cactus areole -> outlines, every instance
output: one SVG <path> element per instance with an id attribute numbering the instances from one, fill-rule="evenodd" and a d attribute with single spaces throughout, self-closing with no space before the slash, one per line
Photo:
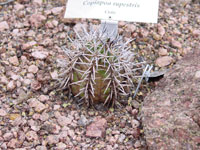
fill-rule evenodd
<path id="1" fill-rule="evenodd" d="M 83 29 L 83 32 L 79 33 L 78 34 L 75 30 L 76 36 L 74 39 L 69 38 L 70 44 L 63 49 L 66 56 L 65 64 L 61 69 L 59 77 L 59 81 L 61 89 L 66 89 L 76 97 L 78 97 L 85 102 L 88 106 L 92 106 L 96 103 L 102 103 L 107 106 L 111 106 L 118 105 L 123 98 L 124 101 L 129 94 L 130 94 L 131 90 L 135 88 L 139 77 L 141 76 L 142 72 L 145 67 L 145 62 L 139 62 L 137 54 L 130 46 L 130 41 L 124 42 L 120 36 L 117 36 L 115 39 L 111 40 L 100 31 L 91 31 L 89 32 Z"/>

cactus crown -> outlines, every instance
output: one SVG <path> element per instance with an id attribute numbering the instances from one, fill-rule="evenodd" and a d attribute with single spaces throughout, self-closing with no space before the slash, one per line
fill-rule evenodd
<path id="1" fill-rule="evenodd" d="M 125 42 L 123 41 L 121 36 L 117 36 L 115 39 L 111 39 L 107 38 L 103 32 L 97 31 L 91 31 L 89 32 L 84 29 L 83 28 L 83 32 L 79 33 L 75 31 L 77 37 L 73 40 L 69 38 L 70 42 L 69 46 L 63 49 L 67 57 L 66 62 L 60 73 L 59 78 L 60 87 L 63 89 L 68 89 L 75 97 L 79 97 L 86 102 L 87 106 L 91 106 L 95 103 L 102 102 L 108 106 L 113 106 L 120 103 L 120 99 L 122 99 L 126 96 L 130 94 L 131 89 L 135 84 L 136 78 L 140 76 L 141 72 L 144 68 L 144 62 L 138 62 L 136 53 L 131 49 L 130 44 L 131 41 Z"/>

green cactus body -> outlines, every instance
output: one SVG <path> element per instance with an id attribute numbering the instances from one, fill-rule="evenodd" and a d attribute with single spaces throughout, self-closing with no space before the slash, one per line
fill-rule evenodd
<path id="1" fill-rule="evenodd" d="M 89 33 L 84 30 L 82 35 L 76 33 L 77 37 L 75 40 L 70 39 L 72 44 L 69 48 L 65 48 L 64 51 L 69 60 L 60 75 L 60 84 L 62 88 L 67 88 L 75 96 L 85 100 L 85 101 L 89 106 L 95 103 L 104 103 L 104 105 L 113 106 L 117 103 L 123 98 L 129 94 L 131 88 L 135 86 L 133 80 L 139 76 L 143 67 L 144 62 L 137 62 L 135 53 L 132 51 L 128 45 L 128 42 L 124 43 L 120 37 L 118 37 L 112 41 L 111 41 L 106 38 L 99 32 L 93 32 Z"/>

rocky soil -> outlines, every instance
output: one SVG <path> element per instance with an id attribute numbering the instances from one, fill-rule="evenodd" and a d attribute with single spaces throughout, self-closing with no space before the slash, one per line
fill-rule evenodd
<path id="1" fill-rule="evenodd" d="M 0 101 L 0 149 L 5 150 L 13 149 L 18 150 L 41 150 L 52 149 L 59 150 L 72 149 L 76 150 L 103 149 L 109 150 L 116 149 L 122 150 L 126 149 L 131 150 L 144 150 L 148 149 L 143 133 L 144 132 L 141 120 L 141 103 L 146 95 L 153 90 L 157 83 L 150 84 L 144 83 L 136 99 L 130 101 L 130 106 L 126 106 L 121 109 L 107 109 L 101 106 L 96 110 L 87 108 L 83 106 L 79 106 L 74 99 L 68 98 L 65 94 L 54 89 L 55 85 L 55 80 L 59 73 L 57 60 L 63 58 L 63 53 L 61 47 L 68 44 L 67 36 L 74 33 L 73 28 L 79 31 L 82 24 L 86 27 L 92 24 L 97 26 L 99 22 L 95 20 L 80 19 L 76 20 L 63 19 L 65 1 L 61 0 L 56 1 L 50 0 L 16 0 L 6 5 L 1 4 L 6 0 L 0 0 Z M 200 46 L 200 32 L 199 28 L 200 24 L 200 6 L 198 2 L 193 2 L 180 0 L 175 2 L 170 0 L 162 0 L 160 4 L 158 24 L 131 23 L 123 22 L 119 22 L 119 33 L 124 36 L 125 40 L 131 38 L 135 39 L 132 43 L 132 47 L 150 64 L 155 64 L 154 70 L 161 70 L 172 67 L 182 57 Z"/>

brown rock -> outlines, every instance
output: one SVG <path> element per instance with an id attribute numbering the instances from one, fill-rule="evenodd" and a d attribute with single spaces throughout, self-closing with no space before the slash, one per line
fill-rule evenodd
<path id="1" fill-rule="evenodd" d="M 158 32 L 162 37 L 165 33 L 165 28 L 163 26 L 159 24 L 158 27 Z"/>
<path id="2" fill-rule="evenodd" d="M 105 132 L 107 124 L 107 123 L 106 119 L 99 117 L 97 117 L 95 121 L 87 127 L 86 134 L 86 136 L 91 137 L 103 137 L 105 136 Z"/>
<path id="3" fill-rule="evenodd" d="M 171 43 L 173 47 L 181 49 L 179 48 L 183 48 L 182 47 L 181 43 L 175 40 L 171 40 L 173 41 Z"/>
<path id="4" fill-rule="evenodd" d="M 17 119 L 21 118 L 21 115 L 16 113 L 12 114 L 9 114 L 9 119 L 13 121 L 17 120 Z"/>
<path id="5" fill-rule="evenodd" d="M 131 132 L 134 138 L 139 138 L 141 133 L 139 128 L 133 128 L 133 130 Z"/>
<path id="6" fill-rule="evenodd" d="M 36 80 L 35 80 L 31 82 L 31 89 L 35 90 L 36 91 L 40 89 L 42 85 L 41 84 L 41 83 Z"/>
<path id="7" fill-rule="evenodd" d="M 200 135 L 200 109 L 199 96 L 200 98 L 199 85 L 199 78 L 195 78 L 195 74 L 198 73 L 200 66 L 200 53 L 199 48 L 192 53 L 187 55 L 173 66 L 171 70 L 166 73 L 164 79 L 160 80 L 155 90 L 151 94 L 147 95 L 144 101 L 141 114 L 142 114 L 142 119 L 146 141 L 149 150 L 158 150 L 163 149 L 167 150 L 178 149 L 182 150 L 185 149 L 193 149 L 195 150 L 200 149 L 199 141 L 198 140 L 197 135 Z"/>
<path id="8" fill-rule="evenodd" d="M 42 26 L 44 21 L 47 19 L 46 17 L 40 14 L 33 14 L 32 16 L 31 14 L 29 21 L 31 25 L 32 26 L 38 28 Z"/>
<path id="9" fill-rule="evenodd" d="M 23 50 L 27 50 L 30 49 L 37 44 L 35 41 L 30 41 L 30 42 L 23 44 L 22 47 Z"/>
<path id="10" fill-rule="evenodd" d="M 172 63 L 173 59 L 172 57 L 168 56 L 165 56 L 157 58 L 155 64 L 159 66 L 160 67 L 164 67 Z"/>
<path id="11" fill-rule="evenodd" d="M 168 54 L 168 53 L 167 49 L 163 48 L 160 48 L 159 51 L 159 56 L 167 56 Z"/>

